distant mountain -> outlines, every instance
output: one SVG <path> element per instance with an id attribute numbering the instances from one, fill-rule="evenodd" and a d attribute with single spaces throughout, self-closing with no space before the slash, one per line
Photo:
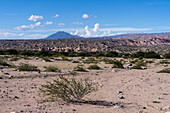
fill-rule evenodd
<path id="1" fill-rule="evenodd" d="M 46 38 L 43 38 L 49 40 L 54 39 L 67 38 L 83 38 L 81 37 L 76 35 L 72 35 L 66 32 L 62 31 L 58 31 L 58 32 L 51 35 Z"/>

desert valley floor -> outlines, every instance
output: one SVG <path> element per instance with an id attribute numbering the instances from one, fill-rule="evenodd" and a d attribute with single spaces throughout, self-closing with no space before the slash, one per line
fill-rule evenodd
<path id="1" fill-rule="evenodd" d="M 155 63 L 148 64 L 146 69 L 142 70 L 132 69 L 127 69 L 109 68 L 113 65 L 109 64 L 105 64 L 104 62 L 100 62 L 97 64 L 102 70 L 88 70 L 88 72 L 79 72 L 75 75 L 71 75 L 70 73 L 78 64 L 82 64 L 86 69 L 91 64 L 73 63 L 69 61 L 63 61 L 51 59 L 51 62 L 46 62 L 39 58 L 35 58 L 33 57 L 29 60 L 21 59 L 17 61 L 12 61 L 13 64 L 17 65 L 22 62 L 23 62 L 35 65 L 42 71 L 41 73 L 35 72 L 23 72 L 17 71 L 13 68 L 9 68 L 3 67 L 0 71 L 1 78 L 0 81 L 0 113 L 165 113 L 170 110 L 170 109 L 163 109 L 170 104 L 170 73 L 156 73 L 159 71 L 166 68 L 170 68 L 170 65 L 159 64 L 160 59 L 144 59 L 147 60 L 153 60 Z M 88 95 L 83 98 L 86 100 L 90 100 L 96 102 L 91 104 L 83 103 L 74 103 L 68 104 L 61 102 L 43 102 L 44 97 L 40 94 L 39 89 L 41 85 L 46 83 L 46 81 L 51 81 L 59 75 L 63 75 L 69 78 L 74 76 L 76 79 L 88 77 L 99 84 L 99 90 Z M 56 65 L 61 71 L 60 73 L 50 72 L 43 72 L 44 67 L 49 65 Z M 122 59 L 127 62 L 123 65 L 126 67 L 129 59 Z M 70 58 L 68 59 L 78 60 L 79 57 Z M 122 99 L 119 97 L 124 97 Z M 118 105 L 113 105 L 116 103 Z"/>

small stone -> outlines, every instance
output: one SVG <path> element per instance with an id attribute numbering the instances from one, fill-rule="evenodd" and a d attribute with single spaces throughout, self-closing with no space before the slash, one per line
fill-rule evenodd
<path id="1" fill-rule="evenodd" d="M 146 107 L 143 107 L 143 109 L 146 109 Z"/>
<path id="2" fill-rule="evenodd" d="M 74 109 L 72 109 L 72 111 L 77 111 Z"/>
<path id="3" fill-rule="evenodd" d="M 19 97 L 17 96 L 13 97 L 16 99 L 19 99 Z"/>
<path id="4" fill-rule="evenodd" d="M 116 108 L 122 108 L 123 110 L 124 106 L 123 105 L 119 106 L 121 105 L 117 105 L 113 107 Z"/>
<path id="5" fill-rule="evenodd" d="M 5 75 L 9 75 L 9 73 L 4 73 Z"/>
<path id="6" fill-rule="evenodd" d="M 123 93 L 122 91 L 118 91 L 118 94 Z"/>
<path id="7" fill-rule="evenodd" d="M 120 99 L 124 99 L 126 98 L 122 96 L 120 97 L 118 98 Z"/>

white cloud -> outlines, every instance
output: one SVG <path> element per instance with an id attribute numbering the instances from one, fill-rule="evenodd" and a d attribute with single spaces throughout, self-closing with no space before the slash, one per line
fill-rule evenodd
<path id="1" fill-rule="evenodd" d="M 73 22 L 70 24 L 75 25 L 83 25 L 83 23 L 79 22 Z"/>
<path id="2" fill-rule="evenodd" d="M 35 15 L 31 15 L 29 19 L 28 17 L 28 20 L 36 22 L 34 21 L 36 21 L 40 19 L 43 19 L 43 16 Z"/>
<path id="3" fill-rule="evenodd" d="M 57 18 L 55 17 L 59 17 L 59 14 L 56 14 L 54 17 Z"/>
<path id="4" fill-rule="evenodd" d="M 24 25 L 20 26 L 19 26 L 13 29 L 24 31 L 30 30 L 41 25 L 41 22 L 37 22 L 37 23 L 29 25 L 29 26 Z"/>
<path id="5" fill-rule="evenodd" d="M 87 19 L 85 18 L 89 18 L 88 14 L 84 14 L 83 13 L 82 18 Z"/>
<path id="6" fill-rule="evenodd" d="M 45 22 L 45 25 L 50 25 L 54 23 L 52 22 L 49 21 Z"/>
<path id="7" fill-rule="evenodd" d="M 58 23 L 59 26 L 64 26 L 66 24 L 64 23 Z"/>
<path id="8" fill-rule="evenodd" d="M 73 35 L 77 35 L 79 32 L 77 29 L 76 32 L 73 34 L 72 32 Z"/>
<path id="9" fill-rule="evenodd" d="M 28 39 L 26 38 L 31 39 L 39 39 L 47 37 L 49 35 L 39 34 L 29 34 L 21 33 L 19 34 L 7 32 L 0 32 L 0 38 L 3 39 L 15 38 L 16 39 Z"/>
<path id="10" fill-rule="evenodd" d="M 148 31 L 153 29 L 147 28 L 100 28 L 99 25 L 101 24 L 97 23 L 93 26 L 95 27 L 90 29 L 87 25 L 84 29 L 85 30 L 80 29 L 82 30 L 78 30 L 74 33 L 77 35 L 79 35 L 85 37 L 95 37 L 108 36 L 117 35 L 124 34 L 128 32 L 143 31 Z"/>
<path id="11" fill-rule="evenodd" d="M 96 23 L 94 26 L 94 27 L 93 31 L 96 32 L 98 32 L 99 28 L 99 23 Z"/>

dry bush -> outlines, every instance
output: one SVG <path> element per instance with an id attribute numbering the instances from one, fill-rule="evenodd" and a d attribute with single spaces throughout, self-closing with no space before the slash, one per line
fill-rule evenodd
<path id="1" fill-rule="evenodd" d="M 50 101 L 62 100 L 69 103 L 70 102 L 78 102 L 82 101 L 82 98 L 86 95 L 90 93 L 98 90 L 97 83 L 92 82 L 89 78 L 88 78 L 77 80 L 74 78 L 68 79 L 62 76 L 58 76 L 60 77 L 55 80 L 52 81 L 54 82 L 48 82 L 44 85 L 41 85 L 40 92 L 45 96 L 47 96 L 47 100 Z"/>

